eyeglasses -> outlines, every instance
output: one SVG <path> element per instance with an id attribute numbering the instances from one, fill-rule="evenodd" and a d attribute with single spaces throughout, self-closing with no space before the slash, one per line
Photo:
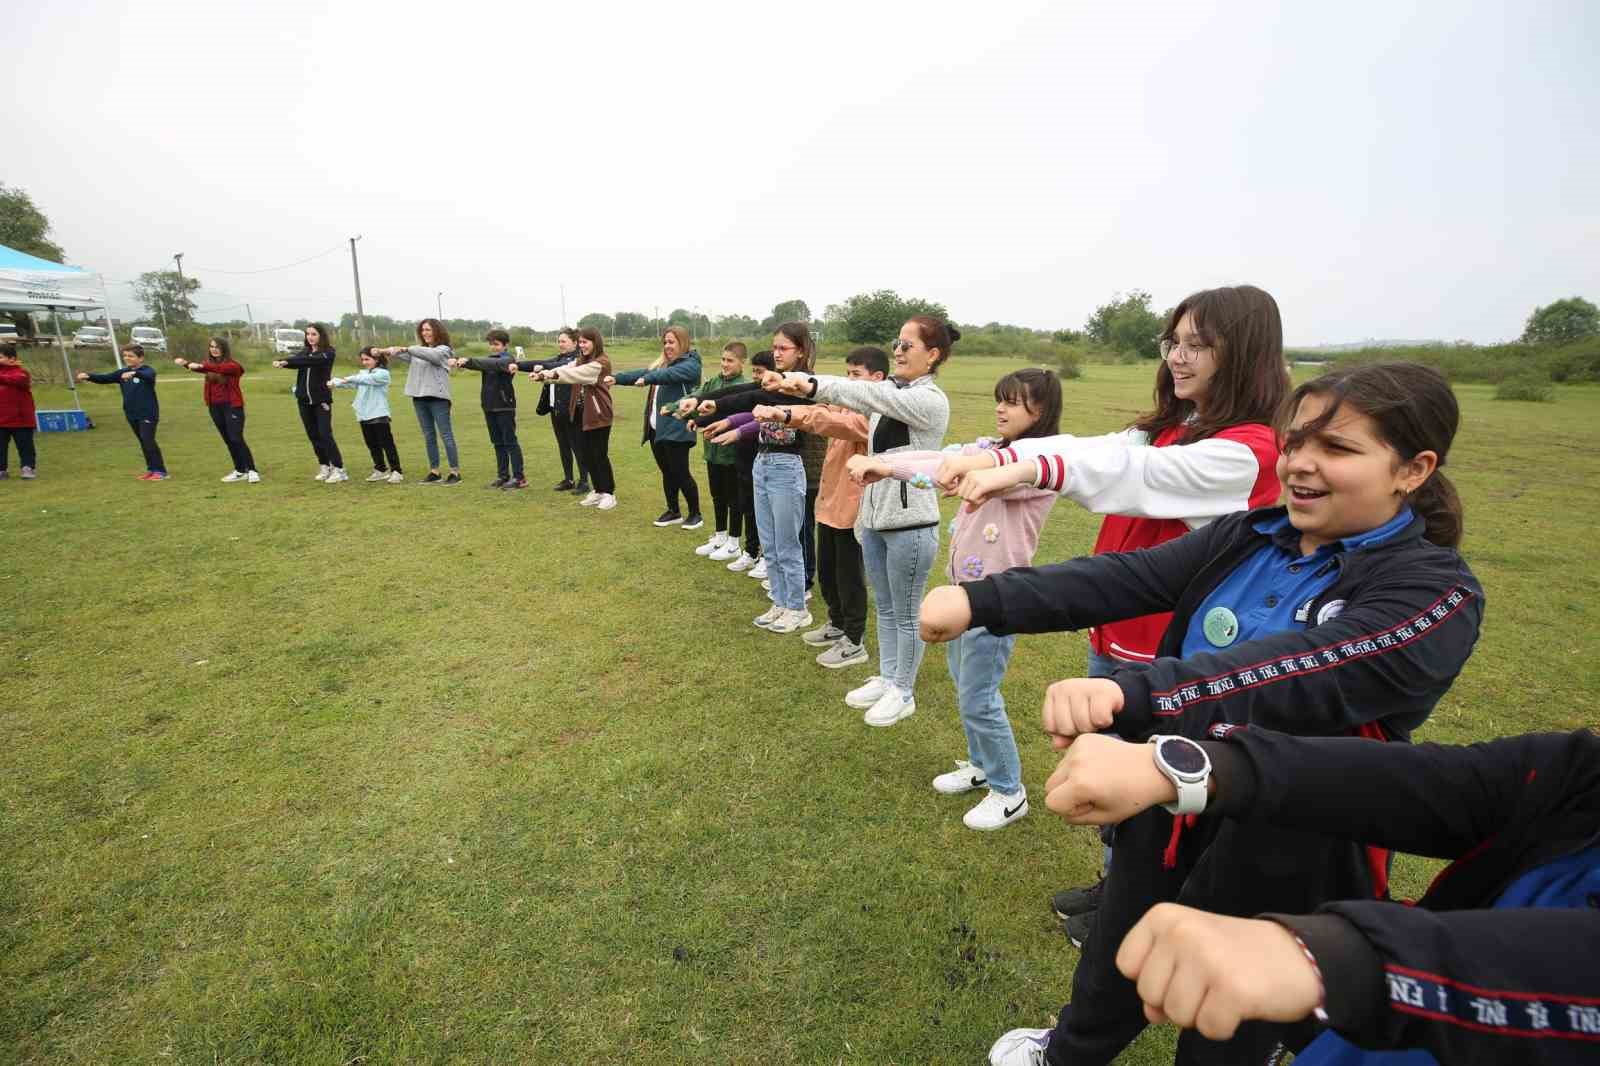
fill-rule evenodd
<path id="1" fill-rule="evenodd" d="M 1203 353 L 1211 350 L 1213 346 L 1206 344 L 1193 345 L 1181 343 L 1173 339 L 1168 338 L 1160 341 L 1159 350 L 1163 359 L 1171 359 L 1178 362 L 1193 362 Z"/>
<path id="2" fill-rule="evenodd" d="M 772 350 L 776 353 L 788 353 L 798 351 L 798 347 L 793 345 L 782 345 L 784 346 L 775 345 Z"/>
<path id="3" fill-rule="evenodd" d="M 893 353 L 898 354 L 904 351 L 911 351 L 915 346 L 915 342 L 910 341 L 903 339 L 898 339 L 892 344 L 891 349 Z"/>

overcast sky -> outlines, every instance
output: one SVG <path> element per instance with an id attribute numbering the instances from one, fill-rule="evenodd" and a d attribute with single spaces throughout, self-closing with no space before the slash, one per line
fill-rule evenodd
<path id="1" fill-rule="evenodd" d="M 366 310 L 401 317 L 432 315 L 440 289 L 446 314 L 551 328 L 585 312 L 685 307 L 762 317 L 781 299 L 804 298 L 813 310 L 877 287 L 943 302 L 959 321 L 1074 327 L 1116 291 L 1147 288 L 1161 310 L 1196 288 L 1248 281 L 1277 296 L 1292 344 L 1380 338 L 1514 338 L 1533 306 L 1576 293 L 1600 302 L 1600 3 L 1203 3 L 754 4 L 313 2 L 161 4 L 62 1 L 14 9 L 7 52 L 14 99 L 0 181 L 29 190 L 71 261 L 126 281 L 183 253 L 207 319 L 248 300 L 257 318 L 332 317 L 354 307 L 346 238 L 358 234 Z M 128 286 L 112 286 L 115 311 L 133 312 Z"/>

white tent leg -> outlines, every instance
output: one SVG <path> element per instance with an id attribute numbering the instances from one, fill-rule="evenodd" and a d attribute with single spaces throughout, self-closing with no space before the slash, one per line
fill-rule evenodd
<path id="1" fill-rule="evenodd" d="M 82 410 L 79 394 L 61 332 L 57 312 L 52 307 L 51 312 L 53 326 L 63 362 L 67 387 L 73 391 L 75 406 L 78 410 Z"/>

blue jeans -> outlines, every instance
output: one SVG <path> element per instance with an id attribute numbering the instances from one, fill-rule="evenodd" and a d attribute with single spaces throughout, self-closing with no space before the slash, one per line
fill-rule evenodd
<path id="1" fill-rule="evenodd" d="M 939 531 L 937 525 L 923 528 L 882 532 L 868 529 L 862 532 L 863 562 L 874 593 L 878 623 L 880 675 L 900 689 L 903 699 L 910 700 L 926 646 L 919 636 L 920 605 L 938 547 Z"/>
<path id="2" fill-rule="evenodd" d="M 803 552 L 800 538 L 806 498 L 805 471 L 799 454 L 779 452 L 763 452 L 758 455 L 753 468 L 756 521 L 775 605 L 786 609 L 802 610 L 804 606 L 805 578 Z"/>
<path id="3" fill-rule="evenodd" d="M 947 658 L 950 675 L 956 687 L 961 721 L 967 737 L 970 762 L 987 776 L 989 789 L 1011 795 L 1021 789 L 1020 757 L 999 687 L 1016 641 L 1016 636 L 994 636 L 981 626 L 968 630 L 947 645 Z"/>
<path id="4" fill-rule="evenodd" d="M 1091 645 L 1088 651 L 1088 676 L 1092 678 L 1110 678 L 1114 672 L 1120 669 L 1129 669 L 1144 670 L 1150 668 L 1148 663 L 1120 659 L 1096 652 Z M 1101 830 L 1101 838 L 1105 843 L 1103 851 L 1103 868 L 1109 870 L 1112 861 L 1114 837 L 1114 826 L 1108 826 Z"/>
<path id="5" fill-rule="evenodd" d="M 413 403 L 424 441 L 430 469 L 436 470 L 439 465 L 439 450 L 436 435 L 442 436 L 449 465 L 452 470 L 459 469 L 458 454 L 451 421 L 451 400 L 437 397 L 413 397 Z"/>

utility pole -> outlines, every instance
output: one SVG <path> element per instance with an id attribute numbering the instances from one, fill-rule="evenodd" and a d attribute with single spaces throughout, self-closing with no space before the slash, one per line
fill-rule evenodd
<path id="1" fill-rule="evenodd" d="M 356 321 L 358 346 L 365 332 L 364 313 L 361 291 L 357 258 L 356 242 L 361 239 L 361 234 L 350 238 L 350 245 L 354 280 L 355 296 L 357 307 L 357 317 Z"/>
<path id="2" fill-rule="evenodd" d="M 441 323 L 443 322 L 442 307 L 442 291 L 436 292 L 436 313 Z"/>
<path id="3" fill-rule="evenodd" d="M 250 330 L 253 337 L 258 343 L 260 339 L 259 332 L 256 328 L 251 311 L 250 305 L 246 302 L 247 321 L 250 326 Z"/>
<path id="4" fill-rule="evenodd" d="M 186 298 L 186 284 L 182 270 L 181 261 L 185 253 L 176 253 L 173 257 L 177 266 L 177 271 L 180 281 L 178 295 L 178 302 L 175 306 L 175 311 L 180 311 Z"/>
<path id="5" fill-rule="evenodd" d="M 568 324 L 565 301 L 564 288 L 564 283 L 561 283 L 560 288 L 561 318 L 561 328 L 566 328 Z"/>

